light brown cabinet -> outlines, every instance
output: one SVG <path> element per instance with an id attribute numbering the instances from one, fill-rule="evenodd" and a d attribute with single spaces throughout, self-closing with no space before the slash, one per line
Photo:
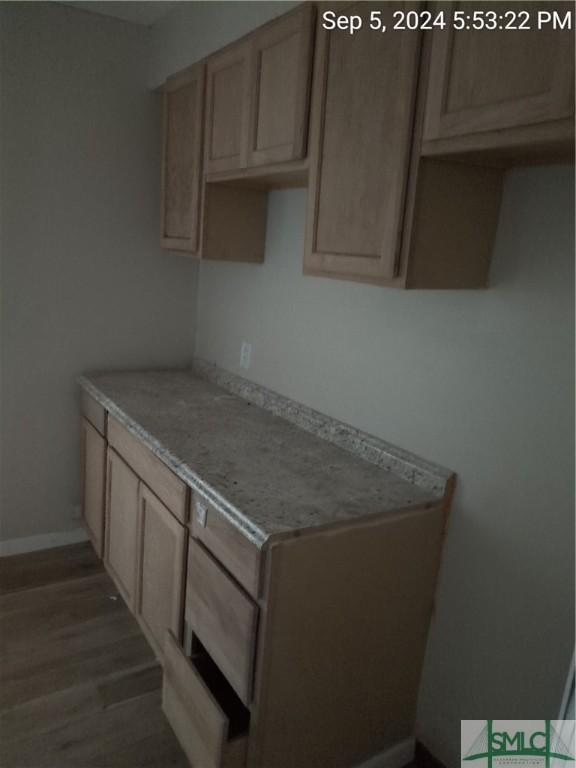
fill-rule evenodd
<path id="1" fill-rule="evenodd" d="M 294 11 L 260 28 L 239 42 L 210 57 L 207 62 L 206 174 L 235 171 L 299 159 L 305 157 L 308 120 L 309 89 L 311 73 L 314 8 L 311 4 L 305 4 Z"/>
<path id="2" fill-rule="evenodd" d="M 306 247 L 304 265 L 306 273 L 380 281 L 393 279 L 397 273 L 405 190 L 408 176 L 414 102 L 417 80 L 420 38 L 418 32 L 393 33 L 385 39 L 370 28 L 370 15 L 375 9 L 382 13 L 382 23 L 392 26 L 394 12 L 402 8 L 404 3 L 379 3 L 359 2 L 346 8 L 346 13 L 361 16 L 364 26 L 352 36 L 344 30 L 328 31 L 320 28 L 317 37 L 311 137 L 311 159 Z"/>
<path id="3" fill-rule="evenodd" d="M 107 498 L 106 502 L 104 562 L 125 601 L 136 616 L 158 658 L 162 660 L 165 635 L 169 629 L 177 638 L 181 635 L 183 619 L 183 597 L 187 541 L 185 524 L 188 514 L 188 488 L 144 444 L 115 419 L 110 417 L 108 423 Z"/>
<path id="4" fill-rule="evenodd" d="M 206 66 L 207 88 L 206 111 L 206 172 L 211 173 L 239 169 L 246 166 L 250 109 L 250 45 L 246 41 L 231 46 L 209 58 Z"/>
<path id="5" fill-rule="evenodd" d="M 182 624 L 184 572 L 185 568 L 186 530 L 160 501 L 141 482 L 140 490 L 138 549 L 138 584 L 136 614 L 159 658 L 163 658 L 163 648 L 167 630 L 171 631 L 176 637 L 180 637 Z"/>
<path id="6" fill-rule="evenodd" d="M 304 158 L 306 151 L 313 34 L 314 6 L 306 4 L 296 11 L 255 32 L 251 42 L 251 79 L 250 142 L 248 157 L 248 167 L 282 162 Z"/>
<path id="7" fill-rule="evenodd" d="M 83 417 L 81 427 L 81 436 L 83 517 L 92 542 L 98 556 L 102 557 L 103 552 L 104 530 L 105 481 L 106 459 L 106 440 L 92 425 L 87 419 Z"/>
<path id="8" fill-rule="evenodd" d="M 136 598 L 138 557 L 137 542 L 139 507 L 139 478 L 117 453 L 109 448 L 107 463 L 107 494 L 104 561 L 115 581 L 126 603 L 134 610 Z"/>
<path id="9" fill-rule="evenodd" d="M 356 2 L 319 5 L 317 25 L 315 3 L 305 3 L 217 52 L 167 86 L 165 143 L 164 246 L 182 248 L 210 260 L 263 262 L 266 242 L 266 196 L 269 189 L 291 186 L 309 187 L 304 259 L 304 273 L 406 288 L 475 288 L 487 286 L 505 168 L 519 163 L 572 160 L 574 133 L 574 35 L 571 29 L 536 28 L 538 11 L 556 12 L 564 25 L 571 3 L 533 3 L 525 10 L 510 2 L 470 3 Z M 324 15 L 328 10 L 362 19 L 361 29 L 326 28 Z M 413 29 L 415 12 L 444 13 L 445 28 Z M 518 25 L 528 13 L 531 28 L 514 31 L 488 28 L 495 17 L 507 19 L 515 13 Z M 480 30 L 455 28 L 454 13 L 468 16 L 468 27 L 475 11 L 482 13 L 487 26 Z M 206 74 L 204 136 L 201 129 L 203 66 Z M 399 15 L 410 12 L 411 22 L 398 29 Z M 204 169 L 198 171 L 201 151 L 204 158 Z"/>
<path id="10" fill-rule="evenodd" d="M 200 63 L 181 74 L 169 79 L 164 87 L 163 108 L 164 137 L 162 167 L 162 206 L 161 210 L 162 248 L 198 253 L 200 249 L 202 173 L 202 138 L 204 111 L 204 64 Z"/>
<path id="11" fill-rule="evenodd" d="M 527 20 L 527 28 L 483 30 L 446 28 L 435 30 L 432 35 L 430 64 L 424 132 L 424 152 L 490 151 L 499 147 L 565 143 L 573 137 L 574 95 L 574 32 L 570 29 L 553 29 L 551 24 L 538 29 L 536 19 L 539 11 L 557 12 L 562 19 L 573 10 L 573 3 L 529 3 L 526 9 L 516 9 L 518 25 Z M 467 14 L 470 19 L 474 11 L 493 14 L 504 24 L 513 5 L 509 2 L 469 3 L 440 3 L 436 8 L 450 18 L 454 12 Z M 444 139 L 437 148 L 432 143 Z"/>
<path id="12" fill-rule="evenodd" d="M 143 630 L 164 669 L 163 709 L 192 765 L 208 768 L 292 768 L 296 766 L 352 766 L 387 750 L 409 748 L 421 670 L 453 480 L 442 473 L 445 493 L 396 509 L 328 521 L 278 529 L 256 539 L 248 514 L 232 515 L 217 503 L 218 494 L 192 466 L 194 489 L 182 494 L 182 479 L 152 451 L 160 440 L 134 423 L 128 426 L 92 403 L 88 410 L 107 434 L 107 497 L 105 524 L 105 565 Z M 242 498 L 252 499 L 251 479 L 240 473 L 246 486 Z M 86 463 L 100 459 L 99 452 L 86 451 Z M 213 455 L 215 468 L 224 458 Z M 97 446 L 106 439 L 97 433 Z M 293 445 L 303 451 L 300 438 Z"/>

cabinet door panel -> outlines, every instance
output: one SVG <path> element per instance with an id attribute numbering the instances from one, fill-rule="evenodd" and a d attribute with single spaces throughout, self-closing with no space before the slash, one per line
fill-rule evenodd
<path id="1" fill-rule="evenodd" d="M 302 158 L 306 153 L 309 92 L 311 69 L 314 8 L 307 4 L 292 13 L 256 32 L 252 44 L 252 95 L 249 164 L 253 166 Z"/>
<path id="2" fill-rule="evenodd" d="M 186 534 L 184 526 L 179 523 L 162 503 L 141 483 L 140 490 L 139 567 L 137 614 L 158 656 L 163 659 L 163 648 L 167 630 L 171 631 L 176 638 L 180 637 L 183 611 L 183 591 L 185 560 Z"/>
<path id="3" fill-rule="evenodd" d="M 103 553 L 105 489 L 106 441 L 87 420 L 82 419 L 82 452 L 83 474 L 83 517 L 96 552 L 100 558 Z"/>
<path id="4" fill-rule="evenodd" d="M 573 73 L 574 69 L 574 38 L 572 30 L 561 31 L 550 28 L 537 29 L 534 21 L 539 10 L 558 11 L 563 16 L 573 3 L 529 3 L 531 29 L 515 30 L 437 30 L 433 33 L 425 124 L 424 141 L 535 124 L 570 117 L 574 111 Z M 470 15 L 474 10 L 491 11 L 502 17 L 510 10 L 520 10 L 515 3 L 505 2 L 441 4 L 440 8 L 448 14 L 458 10 Z"/>
<path id="5" fill-rule="evenodd" d="M 114 451 L 108 449 L 107 474 L 107 490 L 105 562 L 128 606 L 133 610 L 135 606 L 137 563 L 138 499 L 139 479 Z"/>
<path id="6" fill-rule="evenodd" d="M 204 67 L 203 63 L 166 82 L 164 94 L 164 133 L 162 179 L 162 247 L 196 253 L 199 249 L 200 209 L 202 171 L 202 139 L 203 121 Z"/>
<path id="7" fill-rule="evenodd" d="M 249 112 L 249 46 L 246 42 L 226 49 L 208 60 L 207 67 L 206 172 L 226 171 L 246 167 L 246 158 Z"/>
<path id="8" fill-rule="evenodd" d="M 363 19 L 363 29 L 353 35 L 341 30 L 331 32 L 318 28 L 316 52 L 318 60 L 314 83 L 310 181 L 305 272 L 343 277 L 374 282 L 382 282 L 395 277 L 398 256 L 412 128 L 420 35 L 413 31 L 397 31 L 387 35 L 370 30 L 370 13 L 377 10 L 380 14 L 381 22 L 391 28 L 394 12 L 404 7 L 405 3 L 378 3 L 360 2 L 337 10 L 360 15 Z"/>

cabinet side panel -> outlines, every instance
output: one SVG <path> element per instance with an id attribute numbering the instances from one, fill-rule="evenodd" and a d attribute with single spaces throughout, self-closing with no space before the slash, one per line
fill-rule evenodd
<path id="1" fill-rule="evenodd" d="M 446 512 L 440 507 L 413 512 L 391 520 L 282 542 L 271 547 L 267 609 L 263 614 L 256 683 L 257 687 L 251 764 L 260 768 L 283 768 L 308 765 L 320 768 L 356 764 L 412 735 L 418 687 L 432 608 Z"/>
<path id="2" fill-rule="evenodd" d="M 204 93 L 204 64 L 199 64 L 168 82 L 165 87 L 164 98 L 164 135 L 162 177 L 162 247 L 194 253 L 199 251 L 200 206 L 202 170 L 203 109 Z"/>
<path id="3" fill-rule="evenodd" d="M 191 82 L 189 85 L 166 95 L 167 103 L 167 123 L 165 225 L 164 236 L 169 237 L 191 239 L 197 223 L 192 216 L 192 201 L 194 193 L 195 168 L 194 155 L 194 145 L 197 140 L 195 133 L 194 108 L 197 84 Z"/>
<path id="4" fill-rule="evenodd" d="M 97 554 L 102 557 L 104 526 L 106 448 L 106 441 L 92 426 L 85 418 L 82 423 L 83 455 L 84 472 L 83 477 L 83 515 L 88 531 Z"/>
<path id="5" fill-rule="evenodd" d="M 486 287 L 496 232 L 500 207 L 503 171 L 499 169 L 424 158 L 420 158 L 417 171 L 417 187 L 414 206 L 411 212 L 407 288 L 465 289 Z"/>

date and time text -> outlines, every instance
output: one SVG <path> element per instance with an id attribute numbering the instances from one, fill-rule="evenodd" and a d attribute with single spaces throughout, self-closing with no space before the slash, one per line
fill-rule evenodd
<path id="1" fill-rule="evenodd" d="M 443 29 L 484 31 L 501 30 L 518 31 L 551 29 L 556 30 L 572 30 L 574 23 L 574 10 L 530 10 L 526 8 L 511 9 L 501 12 L 489 9 L 471 10 L 437 11 L 425 10 L 400 10 L 393 12 L 391 19 L 384 16 L 380 10 L 374 10 L 365 16 L 327 11 L 323 12 L 321 22 L 324 29 L 344 31 L 352 35 L 361 30 L 368 28 L 376 32 Z"/>

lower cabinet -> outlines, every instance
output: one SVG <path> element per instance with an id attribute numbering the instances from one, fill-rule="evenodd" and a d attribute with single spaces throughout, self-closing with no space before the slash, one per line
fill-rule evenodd
<path id="1" fill-rule="evenodd" d="M 167 630 L 171 631 L 175 637 L 180 637 L 182 621 L 185 557 L 187 538 L 184 526 L 179 523 L 165 506 L 141 482 L 139 502 L 139 560 L 136 614 L 159 658 L 163 658 L 163 649 Z"/>
<path id="2" fill-rule="evenodd" d="M 162 661 L 165 637 L 169 629 L 177 638 L 181 636 L 187 541 L 186 529 L 120 456 L 113 449 L 108 448 L 107 474 L 106 535 L 104 561 L 122 596 L 137 618 L 158 658 Z"/>
<path id="3" fill-rule="evenodd" d="M 105 476 L 106 462 L 106 440 L 84 417 L 81 428 L 82 474 L 82 508 L 84 520 L 95 550 L 99 557 L 103 556 L 104 529 Z"/>
<path id="4" fill-rule="evenodd" d="M 385 752 L 413 735 L 418 690 L 446 520 L 446 507 L 441 503 L 410 510 L 409 514 L 388 515 L 305 531 L 305 535 L 277 535 L 260 548 L 229 523 L 206 498 L 175 486 L 176 477 L 166 465 L 161 470 L 146 456 L 147 447 L 122 439 L 108 416 L 107 439 L 88 423 L 82 425 L 85 472 L 84 513 L 95 541 L 102 537 L 100 518 L 105 475 L 104 562 L 123 598 L 139 622 L 164 669 L 163 710 L 192 765 L 201 768 L 323 768 L 356 765 L 370 756 Z M 194 509 L 193 521 L 187 526 L 190 507 Z"/>
<path id="5" fill-rule="evenodd" d="M 134 611 L 136 596 L 137 572 L 137 542 L 138 522 L 139 478 L 114 450 L 108 449 L 107 478 L 106 531 L 104 561 L 129 607 Z"/>

